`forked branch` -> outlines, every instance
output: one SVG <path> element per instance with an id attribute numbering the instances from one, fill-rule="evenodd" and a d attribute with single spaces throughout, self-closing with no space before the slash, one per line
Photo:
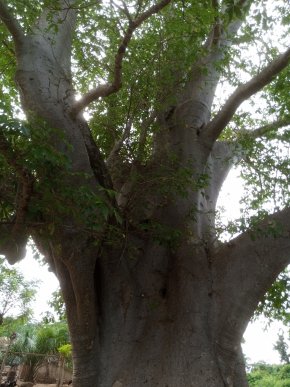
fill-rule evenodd
<path id="1" fill-rule="evenodd" d="M 270 63 L 259 73 L 249 81 L 239 86 L 229 98 L 219 112 L 209 123 L 205 128 L 203 132 L 211 141 L 215 141 L 223 130 L 231 120 L 236 111 L 241 104 L 268 84 L 289 64 L 290 60 L 290 48 L 289 48 Z"/>
<path id="2" fill-rule="evenodd" d="M 122 70 L 123 60 L 125 56 L 128 46 L 132 38 L 134 32 L 142 23 L 148 19 L 153 15 L 159 12 L 167 5 L 172 1 L 170 0 L 163 0 L 158 3 L 147 10 L 134 19 L 129 19 L 129 24 L 116 53 L 114 63 L 114 70 L 113 79 L 112 83 L 108 83 L 102 84 L 95 88 L 89 91 L 79 100 L 75 103 L 72 109 L 72 115 L 75 116 L 92 102 L 96 100 L 101 97 L 106 97 L 112 94 L 117 92 L 122 86 Z"/>
<path id="3" fill-rule="evenodd" d="M 187 76 L 177 74 L 176 85 L 180 84 L 182 78 L 189 80 L 185 82 L 181 82 L 185 85 L 180 93 L 180 87 L 176 87 L 178 94 L 173 96 L 178 100 L 179 107 L 183 105 L 183 109 L 180 110 L 182 115 L 190 116 L 194 117 L 194 126 L 198 127 L 198 131 L 203 131 L 209 121 L 217 85 L 220 79 L 221 74 L 219 70 L 219 64 L 226 59 L 226 54 L 242 24 L 243 20 L 237 17 L 233 18 L 227 17 L 229 10 L 229 5 L 225 5 L 224 2 L 220 6 L 217 0 L 212 0 L 212 8 L 215 16 L 213 22 L 210 32 L 203 47 L 204 53 L 195 60 L 191 67 Z M 252 0 L 240 0 L 238 4 L 245 15 Z M 185 103 L 188 107 L 187 113 L 184 113 Z M 169 101 L 175 99 L 170 96 Z"/>

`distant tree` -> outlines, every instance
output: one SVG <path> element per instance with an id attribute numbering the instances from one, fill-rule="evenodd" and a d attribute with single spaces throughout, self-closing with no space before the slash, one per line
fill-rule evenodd
<path id="1" fill-rule="evenodd" d="M 280 356 L 281 363 L 282 362 L 288 364 L 290 364 L 290 358 L 288 350 L 289 347 L 284 337 L 284 335 L 283 333 L 279 333 L 278 335 L 278 339 L 275 344 L 274 347 L 275 350 L 277 350 Z"/>
<path id="2" fill-rule="evenodd" d="M 19 270 L 14 268 L 11 268 L 4 259 L 0 257 L 0 326 L 4 323 L 5 318 L 12 315 L 16 316 L 25 315 L 29 316 L 32 312 L 30 308 L 31 302 L 34 300 L 37 289 L 37 281 L 30 281 L 26 280 Z"/>
<path id="3" fill-rule="evenodd" d="M 251 371 L 248 375 L 248 381 L 250 387 L 290 387 L 290 365 L 269 365 L 265 363 L 258 363 L 253 366 Z"/>
<path id="4" fill-rule="evenodd" d="M 56 322 L 56 319 L 54 313 L 53 313 L 49 311 L 44 311 L 46 312 L 42 313 L 41 318 L 42 316 L 41 321 L 41 323 L 46 324 L 52 323 Z"/>
<path id="5" fill-rule="evenodd" d="M 17 333 L 17 337 L 11 348 L 12 353 L 8 359 L 11 364 L 16 364 L 23 363 L 30 367 L 29 368 L 25 378 L 29 381 L 33 381 L 38 368 L 40 366 L 46 355 L 53 355 L 57 357 L 60 353 L 57 349 L 69 343 L 69 336 L 67 324 L 60 322 L 44 324 L 43 323 L 33 324 L 31 323 L 24 326 L 19 326 L 16 332 Z M 13 351 L 20 354 L 13 355 Z M 44 355 L 40 356 L 34 354 Z"/>

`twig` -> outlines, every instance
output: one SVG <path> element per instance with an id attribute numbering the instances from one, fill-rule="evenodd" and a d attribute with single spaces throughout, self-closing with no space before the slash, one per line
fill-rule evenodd
<path id="1" fill-rule="evenodd" d="M 269 132 L 272 130 L 277 130 L 283 127 L 289 126 L 290 124 L 290 119 L 281 119 L 259 127 L 253 130 L 242 130 L 238 131 L 238 134 L 242 134 L 240 135 L 246 134 L 250 136 L 252 138 L 257 138 L 265 136 Z"/>

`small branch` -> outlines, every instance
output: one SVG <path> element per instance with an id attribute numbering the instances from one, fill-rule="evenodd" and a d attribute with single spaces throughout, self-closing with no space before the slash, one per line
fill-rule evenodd
<path id="1" fill-rule="evenodd" d="M 5 40 L 2 40 L 2 43 L 7 49 L 14 58 L 15 56 L 15 52 L 9 45 Z"/>
<path id="2" fill-rule="evenodd" d="M 145 146 L 147 137 L 148 131 L 149 126 L 153 123 L 156 118 L 158 113 L 156 112 L 158 111 L 154 110 L 152 112 L 147 119 L 142 123 L 141 128 L 139 139 L 137 154 L 137 158 L 136 156 L 137 161 L 141 161 Z"/>
<path id="3" fill-rule="evenodd" d="M 132 125 L 132 120 L 129 119 L 126 124 L 124 131 L 121 137 L 115 143 L 111 151 L 107 160 L 107 164 L 109 168 L 114 164 L 114 161 L 117 155 L 121 149 L 123 144 L 125 140 L 129 137 Z"/>
<path id="4" fill-rule="evenodd" d="M 212 5 L 216 12 L 218 13 L 219 7 L 219 0 L 212 0 Z"/>
<path id="5" fill-rule="evenodd" d="M 211 31 L 203 47 L 208 50 L 213 47 L 229 46 L 230 41 L 229 37 L 236 34 L 243 20 L 237 19 L 231 20 L 228 25 L 226 21 L 222 22 L 222 19 L 227 19 L 226 16 L 229 10 L 229 5 L 221 4 L 219 0 L 212 0 L 212 7 L 216 13 Z M 236 6 L 240 8 L 241 10 L 245 10 L 251 4 L 252 0 L 240 0 Z"/>
<path id="6" fill-rule="evenodd" d="M 0 18 L 7 28 L 11 34 L 14 40 L 16 46 L 20 46 L 22 44 L 25 37 L 24 33 L 20 25 L 17 20 L 12 14 L 9 9 L 3 1 L 0 1 Z"/>
<path id="7" fill-rule="evenodd" d="M 260 72 L 249 81 L 239 86 L 226 102 L 220 111 L 209 123 L 204 129 L 203 133 L 212 141 L 216 140 L 220 134 L 232 118 L 239 106 L 246 100 L 259 91 L 273 80 L 273 78 L 279 74 L 288 64 L 290 60 L 290 48 L 287 51 L 281 54 Z"/>
<path id="8" fill-rule="evenodd" d="M 123 7 L 122 7 L 113 1 L 112 0 L 112 4 L 118 9 L 122 12 L 123 12 L 130 22 L 133 22 L 132 17 L 125 2 L 123 1 L 121 1 L 123 5 Z"/>
<path id="9" fill-rule="evenodd" d="M 277 130 L 283 127 L 289 126 L 290 124 L 290 119 L 281 119 L 268 124 L 262 126 L 253 130 L 242 130 L 237 132 L 238 135 L 242 135 L 246 134 L 252 138 L 257 138 L 265 136 L 268 133 L 273 130 Z"/>
<path id="10" fill-rule="evenodd" d="M 212 6 L 216 13 L 214 27 L 213 25 L 212 31 L 206 43 L 206 47 L 209 48 L 213 45 L 215 45 L 214 46 L 218 44 L 220 40 L 221 34 L 222 29 L 221 22 L 219 14 L 219 0 L 212 0 Z"/>
<path id="11" fill-rule="evenodd" d="M 91 90 L 86 94 L 78 101 L 74 105 L 71 112 L 73 116 L 75 116 L 92 102 L 96 100 L 101 97 L 106 97 L 112 94 L 117 92 L 122 86 L 122 66 L 126 51 L 131 40 L 134 32 L 141 24 L 154 14 L 158 13 L 161 10 L 167 5 L 169 4 L 171 0 L 162 0 L 157 4 L 151 7 L 135 19 L 133 20 L 129 20 L 129 25 L 122 39 L 121 43 L 118 48 L 115 58 L 114 65 L 114 73 L 113 82 L 100 85 L 94 89 Z"/>
<path id="12" fill-rule="evenodd" d="M 140 13 L 142 8 L 143 2 L 142 0 L 137 0 L 136 9 L 136 18 Z"/>

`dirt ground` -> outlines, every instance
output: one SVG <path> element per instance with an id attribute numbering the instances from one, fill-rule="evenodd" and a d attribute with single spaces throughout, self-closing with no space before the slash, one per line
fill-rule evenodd
<path id="1" fill-rule="evenodd" d="M 56 387 L 56 384 L 36 384 L 32 387 Z M 63 384 L 62 387 L 68 387 L 68 386 L 67 384 Z"/>
<path id="2" fill-rule="evenodd" d="M 56 387 L 56 384 L 36 384 L 32 387 Z M 67 384 L 63 384 L 62 387 L 68 387 L 68 386 Z"/>

